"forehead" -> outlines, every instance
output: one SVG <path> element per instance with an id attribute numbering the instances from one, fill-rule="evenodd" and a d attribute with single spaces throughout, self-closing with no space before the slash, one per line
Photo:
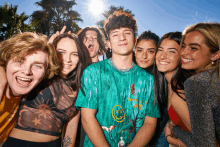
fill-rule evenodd
<path id="1" fill-rule="evenodd" d="M 192 31 L 192 32 L 187 33 L 185 39 L 184 38 L 184 43 L 200 43 L 198 44 L 203 43 L 204 43 L 205 39 L 205 38 L 200 32 L 196 31 Z"/>
<path id="2" fill-rule="evenodd" d="M 156 47 L 156 46 L 153 40 L 151 40 L 143 39 L 139 41 L 137 45 L 138 48 L 139 46 L 145 48 L 145 47 L 148 48 L 150 46 Z"/>
<path id="3" fill-rule="evenodd" d="M 173 40 L 171 40 L 167 38 L 165 39 L 161 42 L 160 47 L 169 48 L 179 48 L 180 45 L 175 41 Z"/>
<path id="4" fill-rule="evenodd" d="M 92 30 L 87 30 L 85 34 L 87 36 L 97 36 L 98 35 L 96 31 Z"/>
<path id="5" fill-rule="evenodd" d="M 57 47 L 57 49 L 67 50 L 66 51 L 68 50 L 69 51 L 77 51 L 77 47 L 75 41 L 73 39 L 67 38 L 63 38 L 58 42 Z"/>
<path id="6" fill-rule="evenodd" d="M 125 27 L 120 27 L 122 28 L 118 28 L 111 30 L 110 29 L 110 34 L 113 33 L 120 32 L 129 31 L 133 32 L 133 30 L 129 28 Z"/>

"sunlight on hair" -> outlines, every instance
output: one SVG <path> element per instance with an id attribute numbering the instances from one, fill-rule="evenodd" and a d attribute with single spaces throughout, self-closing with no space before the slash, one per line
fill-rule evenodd
<path id="1" fill-rule="evenodd" d="M 88 13 L 90 13 L 90 15 L 94 16 L 92 17 L 100 18 L 105 9 L 105 5 L 103 1 L 104 0 L 88 0 Z"/>

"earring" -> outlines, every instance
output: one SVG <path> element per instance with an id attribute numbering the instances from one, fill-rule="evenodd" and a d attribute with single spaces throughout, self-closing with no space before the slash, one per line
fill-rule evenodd
<path id="1" fill-rule="evenodd" d="M 214 63 L 216 62 L 212 61 L 212 65 L 216 64 Z"/>

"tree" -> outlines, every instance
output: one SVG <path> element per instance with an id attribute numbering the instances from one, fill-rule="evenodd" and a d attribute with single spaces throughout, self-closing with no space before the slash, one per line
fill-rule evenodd
<path id="1" fill-rule="evenodd" d="M 124 10 L 124 7 L 122 6 L 116 7 L 112 5 L 109 7 L 109 10 L 104 12 L 103 14 L 106 19 L 112 14 L 114 13 L 114 11 L 118 10 L 122 10 L 126 12 L 131 14 L 133 16 L 135 15 L 131 13 L 133 12 L 132 11 L 128 9 Z M 107 35 L 104 30 L 103 24 L 105 20 L 102 20 L 96 23 L 96 24 L 103 32 L 106 38 L 107 38 Z M 107 58 L 111 58 L 111 52 L 109 48 L 106 53 Z"/>
<path id="2" fill-rule="evenodd" d="M 10 37 L 14 34 L 16 34 L 22 32 L 27 31 L 31 29 L 25 22 L 29 17 L 30 16 L 25 15 L 25 12 L 24 12 L 20 15 L 17 14 L 17 11 L 18 5 L 14 6 L 12 4 L 8 5 L 5 2 L 4 6 L 0 6 L 0 40 L 4 40 Z"/>
<path id="3" fill-rule="evenodd" d="M 35 28 L 37 32 L 39 32 L 45 34 L 49 36 L 55 33 L 57 32 L 55 31 L 60 31 L 65 24 L 67 27 L 66 31 L 71 31 L 75 33 L 77 33 L 80 29 L 80 28 L 77 24 L 77 22 L 82 22 L 84 21 L 80 18 L 80 14 L 76 11 L 72 10 L 72 6 L 76 5 L 76 4 L 75 0 L 68 1 L 66 0 L 42 0 L 38 2 L 35 3 L 39 6 L 42 7 L 42 10 L 34 11 L 32 15 L 31 16 L 31 26 Z"/>

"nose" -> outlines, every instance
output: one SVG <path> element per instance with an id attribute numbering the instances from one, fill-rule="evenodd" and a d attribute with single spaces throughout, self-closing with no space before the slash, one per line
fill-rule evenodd
<path id="1" fill-rule="evenodd" d="M 66 55 L 62 57 L 64 57 L 64 61 L 67 63 L 70 63 L 71 61 L 71 54 L 64 54 Z"/>
<path id="2" fill-rule="evenodd" d="M 30 75 L 29 76 L 33 74 L 32 71 L 31 67 L 33 67 L 31 65 L 23 64 L 21 65 L 22 69 L 22 73 L 26 75 Z"/>
<path id="3" fill-rule="evenodd" d="M 124 33 L 120 33 L 119 35 L 119 39 L 123 41 L 124 39 L 125 41 L 125 37 Z"/>
<path id="4" fill-rule="evenodd" d="M 166 59 L 167 57 L 167 52 L 163 51 L 162 52 L 160 58 L 161 59 Z"/>
<path id="5" fill-rule="evenodd" d="M 143 52 L 142 54 L 142 58 L 145 59 L 147 59 L 148 55 L 147 57 L 147 52 Z"/>
<path id="6" fill-rule="evenodd" d="M 190 49 L 186 47 L 182 47 L 180 51 L 180 56 L 183 56 L 189 54 L 190 50 Z"/>

